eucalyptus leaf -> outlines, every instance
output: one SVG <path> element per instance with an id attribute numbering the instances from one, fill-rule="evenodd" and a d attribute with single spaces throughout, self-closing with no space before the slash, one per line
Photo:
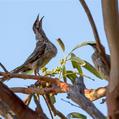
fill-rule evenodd
<path id="1" fill-rule="evenodd" d="M 98 71 L 97 72 L 96 68 L 94 68 L 91 64 L 86 61 L 81 59 L 75 55 L 76 54 L 71 53 L 71 62 L 75 62 L 75 68 L 77 65 L 77 68 L 79 64 L 80 67 L 83 67 L 97 77 L 101 79 L 102 79 L 102 77 Z M 79 68 L 80 74 L 81 72 Z"/>
<path id="2" fill-rule="evenodd" d="M 63 42 L 59 37 L 57 40 L 57 41 L 63 51 L 65 51 L 65 46 Z"/>
<path id="3" fill-rule="evenodd" d="M 66 68 L 64 64 L 62 67 L 62 74 L 64 82 L 66 82 Z"/>
<path id="4" fill-rule="evenodd" d="M 71 82 L 74 83 L 77 76 L 76 73 L 70 70 L 67 70 L 66 72 L 66 76 L 69 80 L 70 79 Z"/>
<path id="5" fill-rule="evenodd" d="M 69 119 L 86 119 L 88 118 L 84 115 L 80 113 L 74 112 L 73 112 L 67 115 L 67 117 Z"/>
<path id="6" fill-rule="evenodd" d="M 86 64 L 85 61 L 76 56 L 75 54 L 71 53 L 71 59 L 70 60 L 75 62 L 78 63 L 79 66 L 84 66 Z"/>
<path id="7" fill-rule="evenodd" d="M 101 75 L 100 74 L 91 64 L 86 61 L 85 60 L 85 65 L 83 67 L 94 75 L 99 78 L 102 79 Z"/>
<path id="8" fill-rule="evenodd" d="M 82 75 L 83 75 L 83 72 L 80 65 L 76 62 L 75 61 L 71 61 L 73 68 L 76 68 L 79 74 Z"/>
<path id="9" fill-rule="evenodd" d="M 97 42 L 93 41 L 86 41 L 84 42 L 83 42 L 75 46 L 70 53 L 70 54 L 75 50 L 84 46 L 88 45 L 90 43 L 91 44 L 95 44 Z"/>

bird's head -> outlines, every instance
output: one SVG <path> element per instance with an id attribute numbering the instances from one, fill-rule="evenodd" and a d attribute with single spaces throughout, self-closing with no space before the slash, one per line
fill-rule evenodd
<path id="1" fill-rule="evenodd" d="M 95 51 L 97 49 L 96 44 L 97 43 L 88 43 L 89 47 L 90 45 Z"/>
<path id="2" fill-rule="evenodd" d="M 33 25 L 33 30 L 36 35 L 36 32 L 40 32 L 38 31 L 42 30 L 42 21 L 44 17 L 44 15 L 39 21 L 39 13 Z"/>

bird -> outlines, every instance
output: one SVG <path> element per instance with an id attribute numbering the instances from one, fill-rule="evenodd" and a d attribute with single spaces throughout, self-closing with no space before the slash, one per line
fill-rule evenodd
<path id="1" fill-rule="evenodd" d="M 108 80 L 109 78 L 110 69 L 109 69 L 103 61 L 101 57 L 101 55 L 97 49 L 96 44 L 97 43 L 88 43 L 88 45 L 90 45 L 94 50 L 94 52 L 91 57 L 92 57 L 92 60 L 96 69 L 100 74 L 102 78 Z M 110 55 L 106 54 L 106 59 L 109 65 L 110 65 Z"/>
<path id="2" fill-rule="evenodd" d="M 56 56 L 57 52 L 57 49 L 55 45 L 49 40 L 44 31 L 42 27 L 42 22 L 44 17 L 42 17 L 39 21 L 39 15 L 38 15 L 33 25 L 33 28 L 32 28 L 35 35 L 36 41 L 36 46 L 34 50 L 31 54 L 22 65 L 18 67 L 11 71 L 11 73 L 23 73 L 27 72 L 31 70 L 33 70 L 35 75 L 39 75 L 39 70 L 45 66 L 52 58 Z"/>

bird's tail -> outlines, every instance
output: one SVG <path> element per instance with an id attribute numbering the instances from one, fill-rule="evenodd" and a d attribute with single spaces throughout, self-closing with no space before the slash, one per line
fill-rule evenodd
<path id="1" fill-rule="evenodd" d="M 11 73 L 15 73 L 24 72 L 26 69 L 24 65 L 22 65 L 12 70 Z"/>
<path id="2" fill-rule="evenodd" d="M 32 69 L 27 67 L 23 65 L 20 66 L 16 68 L 9 72 L 12 73 L 32 73 Z M 5 82 L 7 80 L 9 80 L 9 77 L 5 77 L 5 76 L 1 78 L 0 81 Z"/>
<path id="3" fill-rule="evenodd" d="M 27 66 L 23 65 L 20 66 L 11 71 L 11 73 L 25 73 L 26 74 L 31 72 L 33 70 Z"/>

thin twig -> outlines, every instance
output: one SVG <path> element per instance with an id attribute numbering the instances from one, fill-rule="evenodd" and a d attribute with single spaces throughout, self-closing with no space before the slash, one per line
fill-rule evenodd
<path id="1" fill-rule="evenodd" d="M 51 109 L 55 116 L 58 115 L 61 119 L 65 119 L 67 118 L 63 115 L 65 114 L 63 114 L 55 108 L 55 107 L 51 101 L 50 97 L 48 96 L 50 95 L 46 95 L 46 99 L 48 100 L 48 103 Z"/>
<path id="2" fill-rule="evenodd" d="M 8 73 L 8 71 L 2 63 L 0 61 L 0 65 L 4 71 L 4 72 Z"/>
<path id="3" fill-rule="evenodd" d="M 30 103 L 33 95 L 31 94 L 29 95 L 23 100 L 24 104 L 28 106 Z"/>
<path id="4" fill-rule="evenodd" d="M 69 101 L 65 100 L 62 98 L 61 99 L 61 100 L 71 105 L 72 106 L 76 107 L 81 108 L 81 107 L 74 104 Z"/>
<path id="5" fill-rule="evenodd" d="M 44 95 L 43 97 L 47 105 L 49 111 L 52 119 L 53 119 L 53 115 L 50 108 L 48 101 Z"/>
<path id="6" fill-rule="evenodd" d="M 85 1 L 86 0 L 79 0 L 83 7 L 86 13 L 92 28 L 93 32 L 96 42 L 98 42 L 100 45 L 100 40 L 96 26 L 94 20 L 88 7 Z"/>
<path id="7" fill-rule="evenodd" d="M 44 113 L 43 112 L 40 102 L 39 97 L 38 97 L 35 95 L 33 95 L 35 104 L 36 104 L 36 112 L 40 113 Z"/>

